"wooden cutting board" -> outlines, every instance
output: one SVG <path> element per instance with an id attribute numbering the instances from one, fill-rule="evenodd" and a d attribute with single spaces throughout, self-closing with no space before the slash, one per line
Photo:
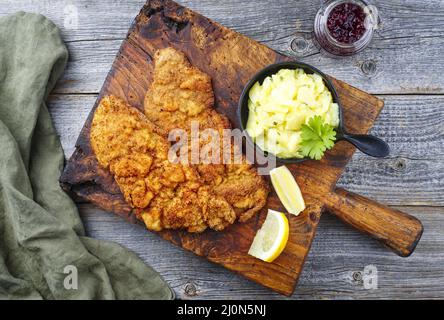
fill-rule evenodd
<path id="1" fill-rule="evenodd" d="M 290 233 L 288 245 L 280 257 L 272 263 L 264 263 L 246 254 L 256 233 L 266 216 L 267 208 L 285 211 L 275 193 L 270 194 L 267 207 L 247 223 L 233 225 L 223 232 L 208 231 L 202 234 L 191 234 L 180 231 L 161 231 L 160 236 L 182 247 L 285 295 L 291 295 L 300 275 L 321 215 L 325 208 L 329 208 L 345 221 L 378 238 L 400 254 L 407 255 L 413 250 L 420 236 L 417 220 L 399 212 L 395 212 L 358 196 L 350 194 L 343 190 L 334 190 L 336 183 L 354 152 L 350 145 L 341 142 L 321 161 L 310 161 L 289 166 L 301 188 L 308 208 L 298 217 L 289 215 Z M 171 46 L 185 53 L 193 65 L 201 69 L 212 77 L 217 110 L 227 116 L 234 127 L 239 127 L 236 115 L 238 100 L 245 84 L 258 71 L 269 64 L 290 59 L 253 40 L 239 34 L 171 1 L 154 0 L 147 3 L 136 18 L 114 62 L 98 98 L 112 94 L 125 100 L 131 105 L 142 110 L 144 98 L 152 78 L 153 65 L 152 56 L 157 49 Z M 92 152 L 89 141 L 90 124 L 96 107 L 96 103 L 78 139 L 75 152 L 69 161 L 61 178 L 62 187 L 78 197 L 91 202 L 99 207 L 124 217 L 133 223 L 138 223 L 109 172 L 100 168 Z M 332 79 L 344 108 L 345 127 L 352 133 L 367 133 L 383 107 L 383 101 L 336 79 Z M 399 217 L 404 220 L 402 224 L 405 228 L 400 231 L 392 228 L 378 230 L 381 220 L 394 221 Z M 369 208 L 380 217 L 375 221 L 365 215 Z M 399 236 L 402 240 L 391 243 L 390 238 Z M 354 211 L 363 213 L 361 218 L 352 215 Z"/>

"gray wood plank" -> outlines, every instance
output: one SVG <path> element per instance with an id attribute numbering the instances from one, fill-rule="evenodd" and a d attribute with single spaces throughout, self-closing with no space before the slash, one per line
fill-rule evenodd
<path id="1" fill-rule="evenodd" d="M 419 218 L 424 224 L 425 232 L 414 254 L 408 258 L 398 257 L 375 241 L 343 224 L 332 216 L 325 214 L 322 218 L 308 258 L 296 291 L 292 298 L 299 299 L 375 299 L 444 298 L 444 235 L 442 231 L 444 227 L 444 209 L 428 207 L 397 207 Z M 176 247 L 140 226 L 130 224 L 115 215 L 98 210 L 84 203 L 80 209 L 88 234 L 96 238 L 118 242 L 137 253 L 144 261 L 155 268 L 172 286 L 181 299 L 278 299 L 283 297 L 190 253 Z M 378 289 L 365 290 L 362 279 L 364 266 L 375 265 L 378 273 Z"/>
<path id="2" fill-rule="evenodd" d="M 393 151 L 389 159 L 375 160 L 356 153 L 339 184 L 348 189 L 392 205 L 422 205 L 422 207 L 401 207 L 400 209 L 419 217 L 424 223 L 425 233 L 414 255 L 408 259 L 399 258 L 376 243 L 327 215 L 322 218 L 314 244 L 295 294 L 292 298 L 304 299 L 323 298 L 331 299 L 390 298 L 444 298 L 444 240 L 442 231 L 444 226 L 444 156 L 443 152 L 444 128 L 444 97 L 431 95 L 444 94 L 442 55 L 444 47 L 444 2 L 439 0 L 420 1 L 400 0 L 388 1 L 374 0 L 382 15 L 383 27 L 377 34 L 371 46 L 359 55 L 344 59 L 334 59 L 321 55 L 309 40 L 309 49 L 300 55 L 291 49 L 291 42 L 296 37 L 310 37 L 312 22 L 320 1 L 287 1 L 187 0 L 179 2 L 215 20 L 271 47 L 317 66 L 327 73 L 370 92 L 380 94 L 425 94 L 429 95 L 385 96 L 386 107 L 372 132 L 390 142 Z M 131 23 L 145 1 L 141 0 L 118 1 L 60 0 L 0 0 L 0 16 L 20 10 L 42 13 L 50 18 L 60 27 L 71 54 L 68 68 L 55 91 L 63 95 L 52 96 L 49 104 L 50 110 L 67 155 L 73 152 L 75 141 Z M 87 204 L 80 204 L 80 210 L 89 234 L 95 237 L 119 242 L 138 253 L 145 261 L 157 269 L 184 299 L 282 298 L 282 297 L 206 261 L 171 245 L 140 227 L 128 224 L 115 216 L 98 210 Z M 364 290 L 361 278 L 363 267 L 370 264 L 377 265 L 380 287 L 376 290 Z M 70 21 L 72 10 L 78 10 L 78 27 Z M 364 67 L 369 64 L 376 67 L 373 73 Z"/>
<path id="3" fill-rule="evenodd" d="M 85 0 L 18 0 L 0 0 L 0 16 L 13 13 L 17 11 L 23 11 L 44 14 L 61 28 L 63 38 L 67 42 L 73 42 L 91 40 L 123 39 L 125 36 L 131 23 L 146 1 L 144 0 L 128 0 L 124 1 L 118 0 L 97 1 Z"/>
<path id="4" fill-rule="evenodd" d="M 444 155 L 443 151 L 444 137 L 444 96 L 385 96 L 386 105 L 372 132 L 387 141 L 392 149 L 391 156 L 386 159 L 373 159 L 357 152 L 347 168 L 338 185 L 390 205 L 417 205 L 444 206 Z M 55 95 L 50 98 L 49 108 L 67 157 L 71 155 L 75 146 L 75 142 L 95 100 L 96 95 Z"/>
<path id="5" fill-rule="evenodd" d="M 444 93 L 443 65 L 441 56 L 444 48 L 444 18 L 444 2 L 435 0 L 425 2 L 404 0 L 388 1 L 375 1 L 381 12 L 383 26 L 368 49 L 356 56 L 344 59 L 329 58 L 321 55 L 309 40 L 309 48 L 302 60 L 317 66 L 327 73 L 339 78 L 367 91 L 380 94 L 395 93 L 417 93 L 440 94 Z M 132 21 L 144 3 L 143 0 L 117 1 L 99 1 L 77 0 L 69 1 L 0 0 L 0 16 L 19 10 L 39 12 L 54 20 L 62 28 L 62 34 L 71 52 L 70 65 L 56 91 L 60 93 L 81 93 L 98 92 L 112 63 L 114 57 Z M 291 42 L 296 37 L 310 37 L 314 17 L 319 5 L 319 1 L 244 1 L 230 0 L 224 1 L 208 0 L 202 1 L 189 0 L 180 2 L 213 19 L 277 50 L 297 56 L 291 49 Z M 78 11 L 78 26 L 74 27 L 69 16 L 73 7 Z M 370 73 L 362 66 L 369 63 L 376 67 L 375 71 Z"/>

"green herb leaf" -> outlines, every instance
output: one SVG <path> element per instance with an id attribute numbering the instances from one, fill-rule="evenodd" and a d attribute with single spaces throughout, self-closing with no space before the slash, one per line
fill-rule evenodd
<path id="1" fill-rule="evenodd" d="M 330 149 L 333 147 L 336 140 L 336 132 L 334 127 L 324 122 L 321 116 L 315 116 L 309 120 L 308 125 L 304 124 L 301 128 L 301 152 L 303 156 L 308 157 L 312 159 L 319 160 L 323 157 L 325 151 Z"/>

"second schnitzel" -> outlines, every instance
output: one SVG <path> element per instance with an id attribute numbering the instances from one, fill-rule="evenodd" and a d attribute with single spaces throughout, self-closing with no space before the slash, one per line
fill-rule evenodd
<path id="1" fill-rule="evenodd" d="M 147 118 L 163 130 L 169 132 L 174 129 L 180 128 L 190 133 L 193 122 L 198 123 L 200 132 L 199 141 L 200 147 L 208 142 L 201 134 L 206 129 L 214 129 L 221 138 L 219 145 L 223 145 L 223 131 L 231 128 L 229 120 L 223 115 L 218 113 L 214 108 L 214 97 L 210 77 L 197 68 L 191 65 L 184 53 L 170 47 L 156 51 L 154 58 L 155 65 L 152 83 L 146 95 L 144 107 Z M 258 175 L 256 169 L 247 162 L 243 155 L 239 164 L 233 163 L 235 153 L 239 152 L 239 146 L 232 144 L 230 158 L 231 163 L 225 164 L 198 164 L 196 167 L 202 179 L 211 184 L 215 193 L 228 201 L 233 207 L 241 222 L 247 220 L 265 206 L 268 193 L 268 186 L 262 177 Z M 220 160 L 224 157 L 221 149 Z"/>

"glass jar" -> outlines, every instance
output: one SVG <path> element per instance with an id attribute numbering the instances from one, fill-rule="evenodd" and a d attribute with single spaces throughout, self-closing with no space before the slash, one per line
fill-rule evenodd
<path id="1" fill-rule="evenodd" d="M 378 28 L 379 22 L 378 12 L 375 6 L 370 5 L 368 2 L 361 0 L 331 0 L 325 2 L 319 10 L 315 18 L 314 27 L 314 34 L 319 46 L 327 52 L 334 55 L 341 56 L 346 56 L 355 54 L 361 51 L 368 46 L 373 37 L 374 30 Z M 348 26 L 343 24 L 348 22 Z M 331 30 L 335 27 L 335 31 Z M 365 30 L 362 27 L 362 22 Z"/>

